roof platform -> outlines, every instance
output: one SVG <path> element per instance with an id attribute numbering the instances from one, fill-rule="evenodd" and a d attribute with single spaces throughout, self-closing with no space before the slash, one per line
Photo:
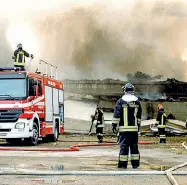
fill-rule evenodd
<path id="1" fill-rule="evenodd" d="M 24 71 L 20 69 L 22 68 L 18 67 L 0 67 L 0 72 L 5 71 Z"/>

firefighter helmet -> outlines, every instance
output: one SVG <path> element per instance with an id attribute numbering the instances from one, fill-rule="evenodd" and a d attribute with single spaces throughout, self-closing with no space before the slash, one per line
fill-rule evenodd
<path id="1" fill-rule="evenodd" d="M 125 86 L 123 86 L 124 93 L 125 92 L 134 92 L 135 91 L 135 87 L 130 83 L 126 83 L 128 84 L 125 84 Z"/>
<path id="2" fill-rule="evenodd" d="M 163 109 L 163 105 L 162 104 L 158 104 L 157 109 L 158 111 L 162 109 Z"/>
<path id="3" fill-rule="evenodd" d="M 20 42 L 17 46 L 18 49 L 22 49 L 22 44 Z"/>

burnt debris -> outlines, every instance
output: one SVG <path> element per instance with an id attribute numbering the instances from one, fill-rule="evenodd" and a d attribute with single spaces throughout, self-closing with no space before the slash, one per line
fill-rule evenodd
<path id="1" fill-rule="evenodd" d="M 149 76 L 151 75 L 138 71 L 136 73 L 132 74 L 128 73 L 126 76 L 127 80 L 126 81 L 122 81 L 118 79 L 117 80 L 109 78 L 108 78 L 101 80 L 100 79 L 96 80 L 90 80 L 86 79 L 82 80 L 73 80 L 67 79 L 63 81 L 66 83 L 70 83 L 74 84 L 83 82 L 90 83 L 109 83 L 122 85 L 127 82 L 135 83 L 133 84 L 137 87 L 136 90 L 136 96 L 142 101 L 171 101 L 169 102 L 176 101 L 187 101 L 187 82 L 183 82 L 178 80 L 174 78 L 165 78 L 161 75 L 153 76 Z M 120 98 L 120 96 L 104 96 L 100 99 L 107 100 L 115 101 Z M 144 85 L 142 84 L 153 86 L 155 89 L 152 90 L 152 92 L 148 92 L 144 89 L 142 89 L 141 85 Z M 122 96 L 123 92 L 121 92 Z"/>

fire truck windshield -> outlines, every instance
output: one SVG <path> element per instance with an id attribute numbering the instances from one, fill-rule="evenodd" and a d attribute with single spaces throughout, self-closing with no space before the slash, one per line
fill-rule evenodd
<path id="1" fill-rule="evenodd" d="M 10 79 L 0 79 L 0 100 L 5 99 L 3 100 L 7 99 L 5 100 L 12 99 L 21 99 L 25 97 L 26 97 L 26 79 L 22 78 L 23 79 L 18 79 L 14 78 L 12 79 L 8 78 Z"/>

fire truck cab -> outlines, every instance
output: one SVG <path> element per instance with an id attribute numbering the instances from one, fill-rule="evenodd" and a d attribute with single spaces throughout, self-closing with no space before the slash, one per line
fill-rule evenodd
<path id="1" fill-rule="evenodd" d="M 47 76 L 39 73 L 20 71 L 19 68 L 0 68 L 0 138 L 8 140 L 7 142 L 15 143 L 19 142 L 23 139 L 27 144 L 32 145 L 37 145 L 39 137 L 48 139 L 50 141 L 57 141 L 60 134 L 64 133 L 64 84 L 60 81 L 52 77 Z"/>

